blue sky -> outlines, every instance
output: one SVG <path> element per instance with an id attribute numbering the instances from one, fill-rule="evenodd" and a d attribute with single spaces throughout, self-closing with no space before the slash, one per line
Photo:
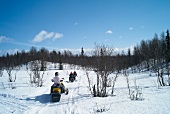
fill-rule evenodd
<path id="1" fill-rule="evenodd" d="M 10 51 L 19 50 L 29 50 L 33 46 L 38 48 L 44 47 L 50 50 L 55 50 L 70 49 L 74 50 L 83 48 L 88 49 L 94 48 L 94 43 L 107 45 L 111 46 L 115 48 L 126 48 L 134 46 L 140 43 L 141 40 L 151 39 L 156 32 L 159 36 L 161 32 L 164 32 L 168 29 L 170 29 L 170 9 L 169 11 L 170 4 L 170 0 L 0 0 L 0 55 Z"/>

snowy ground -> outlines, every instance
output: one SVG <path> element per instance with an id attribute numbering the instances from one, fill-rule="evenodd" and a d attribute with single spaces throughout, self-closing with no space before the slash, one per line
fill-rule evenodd
<path id="1" fill-rule="evenodd" d="M 127 86 L 126 79 L 123 75 L 119 75 L 119 76 L 116 82 L 114 96 L 109 96 L 104 98 L 92 97 L 89 92 L 87 88 L 87 79 L 84 70 L 76 70 L 78 74 L 77 81 L 72 83 L 67 83 L 69 73 L 75 69 L 67 68 L 67 70 L 62 70 L 58 71 L 61 78 L 65 78 L 65 83 L 64 81 L 65 86 L 69 89 L 69 95 L 62 95 L 60 102 L 56 102 L 54 103 L 50 102 L 50 87 L 52 84 L 51 79 L 53 78 L 54 74 L 57 70 L 49 70 L 45 72 L 44 81 L 44 87 L 34 87 L 29 84 L 29 77 L 26 71 L 22 70 L 18 71 L 16 83 L 12 84 L 17 88 L 11 89 L 9 87 L 8 80 L 8 76 L 5 70 L 3 77 L 0 77 L 0 114 L 11 114 L 9 113 L 18 114 L 93 114 L 97 113 L 97 109 L 106 109 L 102 114 L 170 114 L 170 87 L 162 87 L 158 90 L 157 85 L 156 77 L 149 77 L 149 74 L 147 73 L 129 74 L 131 86 L 134 86 L 134 79 L 142 90 L 143 96 L 142 95 L 143 100 L 139 101 L 133 101 L 129 98 Z M 96 75 L 92 70 L 90 74 L 92 80 Z M 114 76 L 115 74 L 110 75 Z"/>

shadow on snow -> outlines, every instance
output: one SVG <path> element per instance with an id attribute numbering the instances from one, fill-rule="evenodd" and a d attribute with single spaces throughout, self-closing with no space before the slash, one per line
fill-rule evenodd
<path id="1" fill-rule="evenodd" d="M 39 102 L 43 104 L 49 103 L 51 101 L 51 97 L 50 94 L 44 94 L 34 97 L 32 97 L 24 99 L 19 99 L 21 100 L 32 101 Z"/>
<path id="2" fill-rule="evenodd" d="M 68 98 L 69 99 L 63 99 L 61 98 L 59 102 L 55 102 L 60 105 L 65 104 L 66 104 L 79 101 L 85 100 L 93 98 L 93 97 L 88 94 L 88 95 L 79 94 L 79 95 L 75 97 L 74 98 L 74 95 L 72 99 Z M 43 94 L 38 96 L 26 98 L 27 99 L 21 99 L 19 100 L 33 101 L 43 103 L 41 104 L 51 103 L 51 95 L 49 94 Z"/>

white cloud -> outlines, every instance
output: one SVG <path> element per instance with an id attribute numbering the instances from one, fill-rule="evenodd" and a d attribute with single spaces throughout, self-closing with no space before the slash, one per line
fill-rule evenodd
<path id="1" fill-rule="evenodd" d="M 47 33 L 46 36 L 47 40 L 49 38 L 52 38 L 53 37 L 55 33 L 53 32 L 49 32 L 51 33 Z"/>
<path id="2" fill-rule="evenodd" d="M 47 32 L 43 30 L 38 34 L 37 34 L 33 40 L 33 42 L 40 42 L 46 39 L 46 36 Z"/>
<path id="3" fill-rule="evenodd" d="M 8 38 L 5 36 L 0 36 L 0 43 L 5 42 L 10 40 L 10 38 Z"/>
<path id="4" fill-rule="evenodd" d="M 135 28 L 131 27 L 130 26 L 129 30 L 133 30 Z"/>
<path id="5" fill-rule="evenodd" d="M 63 37 L 63 34 L 59 33 L 51 32 L 48 33 L 47 31 L 43 30 L 35 36 L 33 40 L 33 42 L 41 42 L 47 39 L 53 39 L 53 40 Z"/>
<path id="6" fill-rule="evenodd" d="M 7 53 L 11 55 L 12 54 L 16 54 L 17 52 L 21 52 L 21 50 L 17 49 L 6 49 L 8 50 L 0 51 L 0 55 L 6 55 Z"/>
<path id="7" fill-rule="evenodd" d="M 56 39 L 64 37 L 63 36 L 63 34 L 59 33 L 55 33 L 55 35 L 53 39 Z"/>
<path id="8" fill-rule="evenodd" d="M 128 50 L 129 48 L 132 54 L 134 47 L 132 44 L 130 47 L 120 48 L 114 48 L 115 54 L 119 54 L 122 53 L 123 50 L 126 55 L 128 52 Z"/>
<path id="9" fill-rule="evenodd" d="M 106 34 L 112 34 L 112 32 L 113 31 L 110 30 L 106 31 Z"/>

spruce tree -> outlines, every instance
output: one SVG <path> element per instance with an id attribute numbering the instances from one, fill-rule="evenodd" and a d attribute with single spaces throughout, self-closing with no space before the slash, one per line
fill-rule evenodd
<path id="1" fill-rule="evenodd" d="M 167 32 L 166 39 L 166 62 L 170 62 L 170 41 L 169 30 L 167 30 L 166 34 Z"/>
<path id="2" fill-rule="evenodd" d="M 82 58 L 84 55 L 84 51 L 82 46 L 81 53 Z"/>
<path id="3" fill-rule="evenodd" d="M 62 59 L 61 52 L 59 50 L 58 54 L 59 58 L 59 70 L 63 70 Z"/>

